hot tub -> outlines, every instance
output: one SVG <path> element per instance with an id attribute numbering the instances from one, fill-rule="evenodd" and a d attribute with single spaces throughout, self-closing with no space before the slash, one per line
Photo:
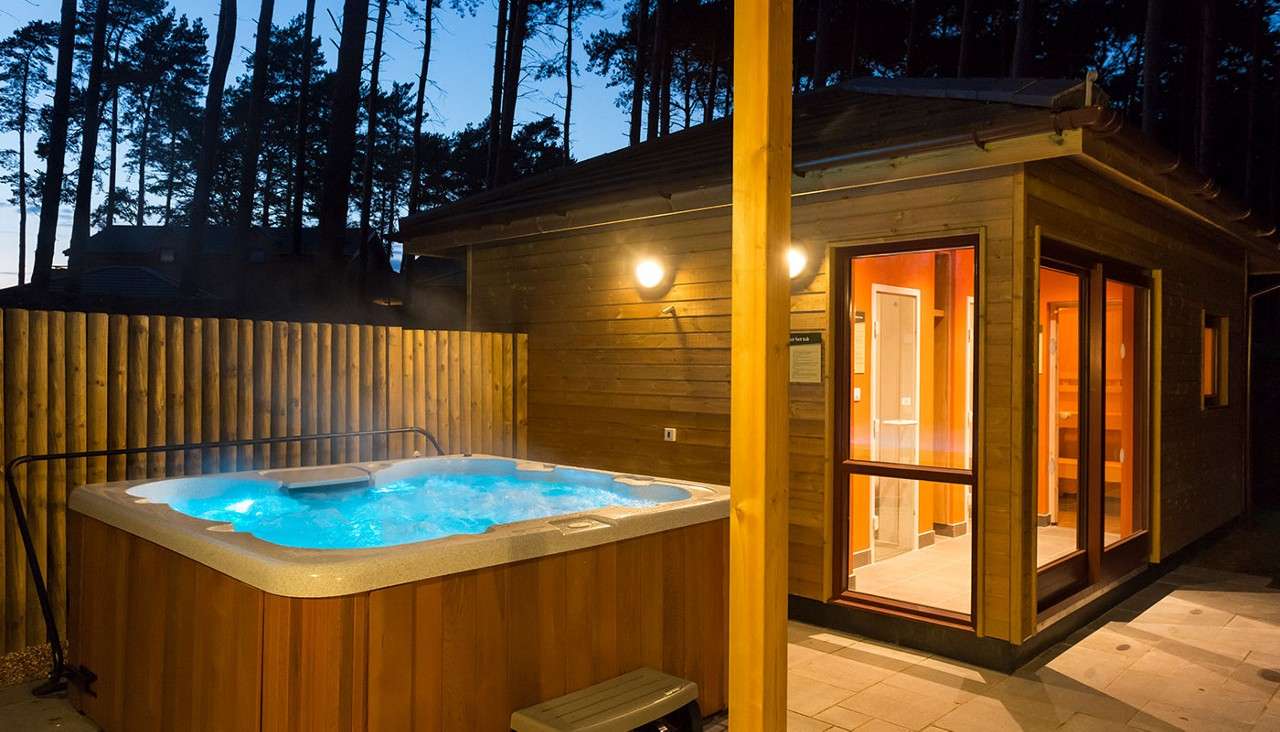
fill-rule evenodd
<path id="1" fill-rule="evenodd" d="M 444 457 L 116 483 L 80 488 L 71 494 L 69 659 L 98 676 L 89 693 L 74 691 L 77 706 L 105 729 L 507 729 L 509 712 L 647 665 L 698 682 L 703 711 L 723 709 L 726 690 L 727 490 L 723 487 L 486 456 Z"/>

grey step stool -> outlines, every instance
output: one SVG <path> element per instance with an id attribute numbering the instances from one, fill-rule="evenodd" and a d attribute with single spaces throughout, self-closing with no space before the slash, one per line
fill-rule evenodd
<path id="1" fill-rule="evenodd" d="M 677 713 L 687 729 L 701 731 L 701 716 L 697 701 L 698 690 L 696 683 L 647 668 L 641 668 L 609 680 L 515 712 L 511 716 L 511 729 L 515 732 L 626 732 Z"/>

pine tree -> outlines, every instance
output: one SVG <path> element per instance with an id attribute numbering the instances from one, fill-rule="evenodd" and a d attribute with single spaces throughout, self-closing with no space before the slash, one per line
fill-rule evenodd
<path id="1" fill-rule="evenodd" d="M 18 238 L 18 282 L 23 285 L 26 276 L 27 224 L 30 191 L 33 181 L 26 162 L 27 134 L 35 129 L 37 118 L 32 109 L 33 101 L 52 87 L 47 68 L 53 63 L 52 48 L 57 39 L 58 25 L 50 22 L 34 21 L 20 28 L 0 43 L 0 132 L 17 132 L 18 150 L 6 150 L 3 159 L 6 172 L 0 180 L 7 184 L 12 192 L 12 202 L 17 208 L 19 217 Z"/>
<path id="2" fill-rule="evenodd" d="M 50 281 L 59 211 L 62 193 L 70 111 L 70 102 L 77 15 L 76 0 L 62 0 L 59 26 L 57 58 L 53 99 L 47 137 L 46 170 L 32 277 L 32 284 L 38 289 L 47 289 Z"/>

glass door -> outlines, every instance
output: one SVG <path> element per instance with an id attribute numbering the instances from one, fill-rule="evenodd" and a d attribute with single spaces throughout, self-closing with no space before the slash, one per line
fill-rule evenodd
<path id="1" fill-rule="evenodd" d="M 838 248 L 833 265 L 833 294 L 845 311 L 836 328 L 837 400 L 835 475 L 837 554 L 835 564 L 836 601 L 868 608 L 903 612 L 958 625 L 969 625 L 972 612 L 972 520 L 975 312 L 975 251 L 972 238 L 951 238 L 909 243 Z"/>
<path id="2" fill-rule="evenodd" d="M 1037 337 L 1038 432 L 1036 493 L 1038 600 L 1042 610 L 1093 584 L 1117 577 L 1145 563 L 1149 549 L 1148 518 L 1149 443 L 1150 283 L 1146 274 L 1124 265 L 1047 244 L 1047 256 L 1041 261 Z"/>

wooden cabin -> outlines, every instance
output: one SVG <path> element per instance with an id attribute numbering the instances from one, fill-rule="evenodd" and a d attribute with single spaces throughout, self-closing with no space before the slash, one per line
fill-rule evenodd
<path id="1" fill-rule="evenodd" d="M 794 99 L 791 271 L 789 581 L 791 617 L 938 651 L 994 667 L 1011 668 L 1146 582 L 1184 548 L 1241 513 L 1246 503 L 1247 286 L 1251 275 L 1280 271 L 1274 229 L 1130 126 L 1093 84 L 1068 81 L 875 79 L 804 94 Z M 466 257 L 468 327 L 529 334 L 527 454 L 539 460 L 727 484 L 729 471 L 731 124 L 719 120 L 525 180 L 402 221 L 402 236 L 410 253 Z"/>

